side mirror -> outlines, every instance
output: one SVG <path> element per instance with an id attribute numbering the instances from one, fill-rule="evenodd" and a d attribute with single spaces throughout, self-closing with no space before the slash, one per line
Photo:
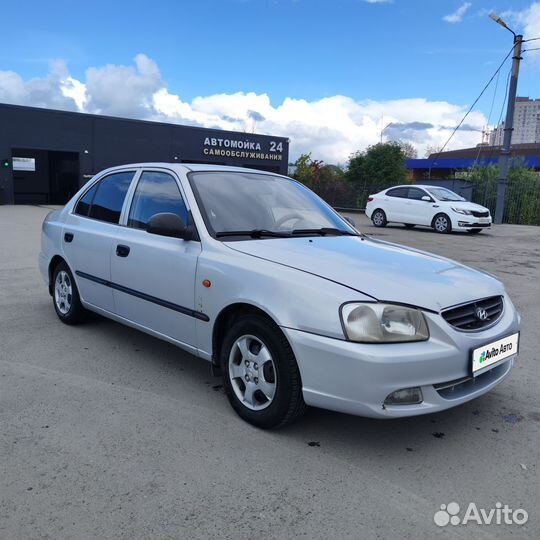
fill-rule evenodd
<path id="1" fill-rule="evenodd" d="M 422 201 L 431 202 L 433 201 L 432 198 L 426 195 L 423 195 L 421 199 Z"/>
<path id="2" fill-rule="evenodd" d="M 344 220 L 348 222 L 349 224 L 355 228 L 356 228 L 356 224 L 354 220 L 351 217 L 347 216 L 343 216 Z"/>
<path id="3" fill-rule="evenodd" d="M 173 213 L 158 213 L 151 217 L 146 230 L 149 233 L 164 236 L 187 240 L 191 240 L 193 237 L 193 229 L 186 226 L 179 216 Z"/>

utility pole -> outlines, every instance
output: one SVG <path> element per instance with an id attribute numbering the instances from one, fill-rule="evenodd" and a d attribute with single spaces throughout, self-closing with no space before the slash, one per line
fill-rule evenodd
<path id="1" fill-rule="evenodd" d="M 514 47 L 512 61 L 512 68 L 510 81 L 506 116 L 505 121 L 503 143 L 499 160 L 499 169 L 500 173 L 497 185 L 497 190 L 496 209 L 494 223 L 499 224 L 503 223 L 506 191 L 508 173 L 510 165 L 511 147 L 516 96 L 520 62 L 523 39 L 523 35 L 517 34 L 510 29 L 503 20 L 494 13 L 490 13 L 490 17 L 496 22 L 511 32 L 514 37 Z"/>

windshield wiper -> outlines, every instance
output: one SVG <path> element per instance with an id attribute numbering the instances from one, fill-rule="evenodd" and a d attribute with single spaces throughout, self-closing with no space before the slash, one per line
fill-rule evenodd
<path id="1" fill-rule="evenodd" d="M 308 229 L 296 229 L 292 230 L 292 235 L 311 235 L 315 234 L 323 236 L 327 235 L 350 236 L 359 236 L 358 233 L 351 232 L 335 228 L 325 227 L 320 228 Z"/>
<path id="2" fill-rule="evenodd" d="M 292 236 L 290 233 L 282 232 L 278 232 L 265 229 L 252 229 L 254 230 L 236 231 L 221 231 L 216 233 L 217 238 L 232 236 L 247 236 L 254 239 L 266 237 L 270 237 L 283 238 Z"/>

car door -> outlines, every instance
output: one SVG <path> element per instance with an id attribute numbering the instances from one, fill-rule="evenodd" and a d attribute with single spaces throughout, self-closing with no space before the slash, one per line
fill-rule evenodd
<path id="1" fill-rule="evenodd" d="M 383 209 L 385 212 L 387 217 L 387 221 L 397 222 L 401 222 L 405 213 L 405 207 L 408 187 L 396 187 L 386 191 L 384 198 L 384 205 Z"/>
<path id="2" fill-rule="evenodd" d="M 83 301 L 110 312 L 114 312 L 112 289 L 106 285 L 110 279 L 110 256 L 113 239 L 118 235 L 120 217 L 127 193 L 136 171 L 128 170 L 108 174 L 93 184 L 81 197 L 65 221 L 62 234 L 63 250 L 67 262 L 75 276 L 80 295 Z"/>
<path id="3" fill-rule="evenodd" d="M 405 208 L 404 222 L 407 223 L 421 225 L 431 225 L 432 207 L 432 199 L 425 190 L 417 187 L 409 187 L 408 190 Z M 430 197 L 430 201 L 423 200 L 422 198 L 427 196 Z"/>
<path id="4" fill-rule="evenodd" d="M 195 311 L 194 299 L 195 277 L 198 257 L 202 247 L 198 240 L 185 240 L 148 233 L 146 229 L 152 215 L 165 212 L 177 214 L 186 225 L 189 220 L 189 212 L 181 192 L 179 180 L 172 171 L 145 169 L 137 180 L 129 206 L 123 218 L 124 225 L 115 240 L 111 254 L 111 277 L 116 313 L 125 319 L 152 331 L 186 345 L 195 347 L 195 321 L 202 315 Z"/>

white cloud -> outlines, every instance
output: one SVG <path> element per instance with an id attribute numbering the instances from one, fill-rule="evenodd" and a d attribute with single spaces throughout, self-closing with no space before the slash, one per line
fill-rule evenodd
<path id="1" fill-rule="evenodd" d="M 357 101 L 347 96 L 337 95 L 312 101 L 287 96 L 281 103 L 273 104 L 269 95 L 246 92 L 200 96 L 186 102 L 166 86 L 156 63 L 141 53 L 131 66 L 113 65 L 88 68 L 85 80 L 78 80 L 71 76 L 64 62 L 58 61 L 51 65 L 50 73 L 45 78 L 25 80 L 15 72 L 0 71 L 0 102 L 55 108 L 241 131 L 254 132 L 288 137 L 291 141 L 291 160 L 296 159 L 300 153 L 311 152 L 315 158 L 331 163 L 345 163 L 351 153 L 379 142 L 381 125 L 394 124 L 385 131 L 385 138 L 411 142 L 422 156 L 427 146 L 441 146 L 464 114 L 466 107 L 442 101 L 430 101 L 422 98 L 379 101 L 369 100 Z M 459 131 L 450 144 L 450 148 L 473 146 L 481 141 L 479 132 L 486 123 L 485 115 L 474 111 L 466 121 L 472 129 Z"/>
<path id="2" fill-rule="evenodd" d="M 370 4 L 378 4 L 389 3 L 393 3 L 394 0 L 363 0 L 366 2 Z"/>
<path id="3" fill-rule="evenodd" d="M 444 16 L 443 19 L 445 21 L 452 24 L 461 22 L 466 13 L 470 8 L 472 4 L 469 2 L 464 2 L 456 11 L 451 14 Z"/>

